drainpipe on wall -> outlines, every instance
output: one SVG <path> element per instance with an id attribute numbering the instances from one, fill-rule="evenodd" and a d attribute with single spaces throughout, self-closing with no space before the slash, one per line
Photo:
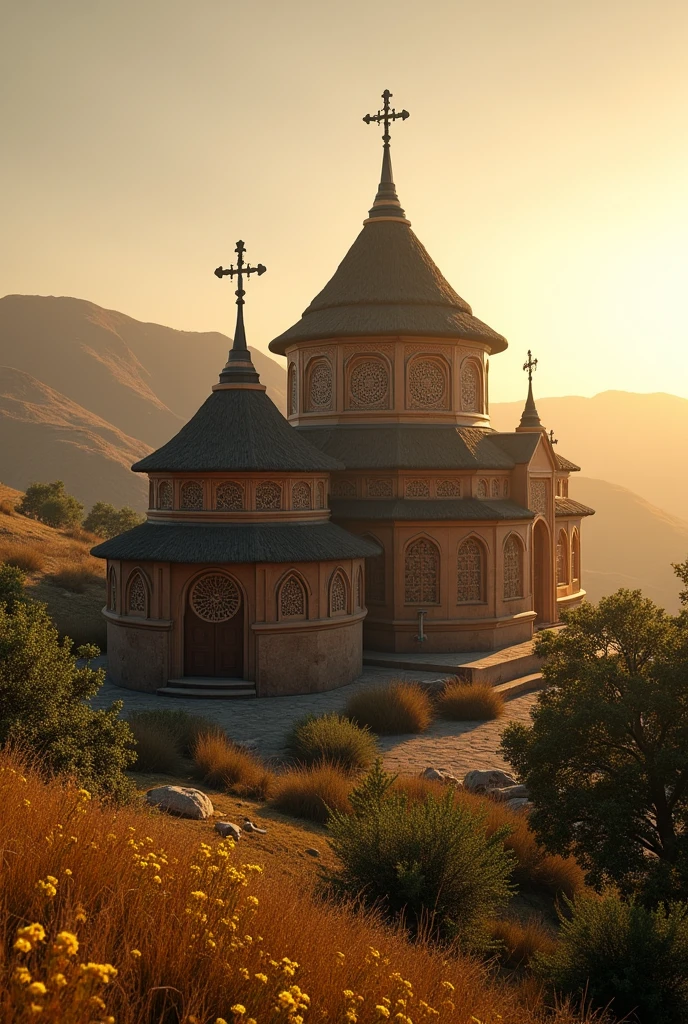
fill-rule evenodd
<path id="1" fill-rule="evenodd" d="M 417 614 L 418 618 L 418 634 L 412 638 L 418 643 L 422 643 L 427 640 L 427 636 L 424 631 L 424 621 L 427 611 L 425 610 L 419 610 Z"/>

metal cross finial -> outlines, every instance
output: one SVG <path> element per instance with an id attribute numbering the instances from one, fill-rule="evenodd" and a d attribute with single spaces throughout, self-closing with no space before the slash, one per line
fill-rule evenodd
<path id="1" fill-rule="evenodd" d="M 536 369 L 538 364 L 538 360 L 532 358 L 531 350 L 528 350 L 528 359 L 523 366 L 523 370 L 528 372 L 529 383 L 532 384 L 532 379 L 533 373 Z"/>
<path id="2" fill-rule="evenodd" d="M 549 432 L 549 436 L 550 442 L 552 446 L 558 444 L 558 439 L 554 439 L 554 431 L 552 428 Z"/>
<path id="3" fill-rule="evenodd" d="M 236 277 L 238 286 L 236 292 L 238 306 L 243 306 L 245 292 L 243 286 L 243 281 L 244 275 L 249 278 L 251 274 L 256 273 L 260 276 L 268 269 L 263 265 L 259 264 L 255 267 L 244 263 L 243 256 L 245 249 L 243 241 L 239 240 L 236 244 L 235 252 L 237 253 L 237 264 L 236 269 L 233 264 L 228 269 L 224 269 L 221 266 L 215 269 L 214 273 L 220 280 L 224 276 L 228 276 L 232 279 Z"/>
<path id="4" fill-rule="evenodd" d="M 394 108 L 390 108 L 390 101 L 392 94 L 389 90 L 385 90 L 382 95 L 383 101 L 383 109 L 378 111 L 376 115 L 367 114 L 363 117 L 363 121 L 368 124 L 375 122 L 383 124 L 384 126 L 383 142 L 385 147 L 389 147 L 390 139 L 390 132 L 389 134 L 390 123 L 397 119 L 405 120 L 410 116 L 409 111 L 403 110 L 397 113 Z"/>

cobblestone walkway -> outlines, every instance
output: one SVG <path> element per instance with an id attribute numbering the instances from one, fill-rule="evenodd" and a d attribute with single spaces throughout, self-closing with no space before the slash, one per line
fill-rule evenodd
<path id="1" fill-rule="evenodd" d="M 278 757 L 283 753 L 285 737 L 294 721 L 309 713 L 317 715 L 342 710 L 350 694 L 368 685 L 389 683 L 392 679 L 425 680 L 437 678 L 435 673 L 366 668 L 363 673 L 352 685 L 324 693 L 291 697 L 226 700 L 167 698 L 117 687 L 108 679 L 92 703 L 94 707 L 105 707 L 115 700 L 124 701 L 123 714 L 144 709 L 180 709 L 210 718 L 223 728 L 232 739 L 239 741 L 256 740 L 259 753 L 265 758 Z M 504 716 L 500 721 L 482 723 L 434 721 L 427 732 L 421 735 L 381 737 L 379 743 L 387 769 L 415 775 L 428 767 L 440 768 L 462 777 L 470 768 L 508 767 L 497 752 L 500 734 L 506 723 L 511 720 L 526 721 L 538 694 L 528 693 L 506 702 Z"/>

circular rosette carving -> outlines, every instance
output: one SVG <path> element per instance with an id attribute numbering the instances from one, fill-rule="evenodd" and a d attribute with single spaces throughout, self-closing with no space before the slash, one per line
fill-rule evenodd
<path id="1" fill-rule="evenodd" d="M 217 623 L 227 621 L 235 615 L 240 605 L 240 593 L 234 582 L 222 575 L 218 574 L 204 577 L 197 581 L 192 588 L 190 599 L 191 608 L 198 617 L 204 621 Z"/>

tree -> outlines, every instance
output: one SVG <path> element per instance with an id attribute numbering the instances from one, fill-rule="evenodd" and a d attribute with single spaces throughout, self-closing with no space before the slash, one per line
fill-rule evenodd
<path id="1" fill-rule="evenodd" d="M 117 509 L 111 504 L 103 502 L 96 502 L 83 522 L 84 529 L 106 540 L 119 535 L 143 522 L 143 517 L 139 516 L 133 509 L 127 506 Z"/>
<path id="2" fill-rule="evenodd" d="M 671 563 L 675 573 L 685 588 L 684 590 L 679 593 L 679 597 L 682 604 L 688 606 L 688 557 L 683 563 Z"/>
<path id="3" fill-rule="evenodd" d="M 16 507 L 17 512 L 53 527 L 63 527 L 79 524 L 83 515 L 84 507 L 76 498 L 66 492 L 64 482 L 58 480 L 51 483 L 32 483 L 27 489 L 23 497 Z"/>
<path id="4" fill-rule="evenodd" d="M 0 603 L 4 603 L 10 613 L 13 611 L 18 602 L 26 602 L 28 599 L 25 594 L 24 587 L 26 579 L 26 575 L 20 568 L 4 563 L 0 563 Z"/>
<path id="5" fill-rule="evenodd" d="M 646 903 L 688 896 L 688 627 L 685 616 L 672 618 L 637 591 L 621 590 L 593 605 L 586 604 L 562 616 L 567 628 L 559 632 L 545 631 L 536 639 L 535 652 L 545 660 L 543 672 L 549 688 L 539 694 L 530 726 L 512 722 L 502 734 L 502 751 L 530 792 L 534 807 L 529 822 L 543 844 L 552 852 L 576 855 L 594 886 L 613 880 L 625 894 L 638 893 Z"/>
<path id="6" fill-rule="evenodd" d="M 130 796 L 132 786 L 124 771 L 135 759 L 132 734 L 127 724 L 118 718 L 123 702 L 115 702 L 106 710 L 93 710 L 87 702 L 103 685 L 104 671 L 92 669 L 87 662 L 99 653 L 95 646 L 82 647 L 72 654 L 72 642 L 68 637 L 61 641 L 44 605 L 29 600 L 15 602 L 13 608 L 0 602 L 0 744 L 14 743 L 38 755 L 43 766 L 50 772 L 70 774 L 90 792 L 120 799 Z M 85 664 L 77 665 L 77 658 L 86 659 Z"/>

